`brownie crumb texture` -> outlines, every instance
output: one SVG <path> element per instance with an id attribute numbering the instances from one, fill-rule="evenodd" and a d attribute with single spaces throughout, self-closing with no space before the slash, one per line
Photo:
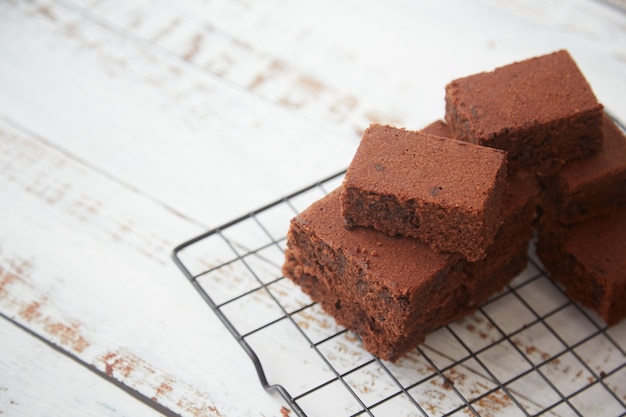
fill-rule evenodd
<path id="1" fill-rule="evenodd" d="M 537 235 L 537 253 L 552 278 L 564 287 L 571 299 L 596 312 L 610 326 L 626 317 L 626 167 L 626 136 L 616 123 L 606 115 L 583 74 L 567 51 L 558 51 L 452 81 L 445 88 L 445 117 L 417 131 L 376 124 L 366 129 L 341 186 L 291 219 L 282 271 L 341 325 L 356 333 L 367 350 L 385 360 L 394 361 L 423 342 L 429 332 L 471 313 L 528 266 L 528 242 Z"/>

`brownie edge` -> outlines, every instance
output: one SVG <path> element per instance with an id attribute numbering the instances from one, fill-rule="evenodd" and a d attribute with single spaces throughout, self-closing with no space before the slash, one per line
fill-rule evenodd
<path id="1" fill-rule="evenodd" d="M 588 157 L 580 160 L 571 161 L 565 165 L 557 172 L 551 175 L 541 177 L 544 188 L 542 195 L 542 207 L 553 218 L 565 224 L 573 224 L 582 222 L 614 212 L 618 204 L 626 204 L 626 137 L 621 129 L 606 113 L 604 119 L 604 141 L 603 146 L 599 151 Z"/>

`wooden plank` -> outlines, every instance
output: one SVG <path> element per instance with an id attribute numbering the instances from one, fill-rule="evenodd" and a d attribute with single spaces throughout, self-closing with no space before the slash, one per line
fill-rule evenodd
<path id="1" fill-rule="evenodd" d="M 191 0 L 178 1 L 154 0 L 121 4 L 110 0 L 63 0 L 62 3 L 83 13 L 85 17 L 127 37 L 158 46 L 261 97 L 321 122 L 336 124 L 358 132 L 373 120 L 417 128 L 443 115 L 443 86 L 454 78 L 485 70 L 517 60 L 563 48 L 570 50 L 592 82 L 599 96 L 608 107 L 619 111 L 623 101 L 612 92 L 617 81 L 620 89 L 625 87 L 620 75 L 624 70 L 621 45 L 625 43 L 624 15 L 601 3 L 582 0 L 569 1 L 567 6 L 535 0 L 522 3 L 514 1 L 453 1 L 442 4 L 435 2 L 387 1 L 383 8 L 378 1 L 324 0 L 309 4 L 288 0 L 230 2 L 226 0 L 206 2 Z"/>
<path id="2" fill-rule="evenodd" d="M 335 130 L 312 123 L 284 108 L 273 106 L 256 96 L 226 83 L 214 76 L 160 50 L 147 49 L 52 3 L 44 0 L 40 2 L 4 4 L 0 75 L 6 88 L 0 89 L 0 113 L 38 133 L 44 133 L 47 140 L 97 169 L 151 196 L 176 211 L 207 225 L 217 225 L 234 217 L 233 209 L 240 213 L 261 205 L 317 179 L 345 168 L 358 142 L 352 135 L 344 139 Z"/>
<path id="3" fill-rule="evenodd" d="M 345 17 L 350 15 L 341 12 L 328 15 L 327 4 L 298 5 L 272 1 L 259 3 L 249 2 L 230 4 L 223 2 L 203 5 L 191 2 L 153 2 L 127 4 L 120 8 L 105 2 L 91 5 L 87 2 L 64 2 L 67 6 L 81 11 L 85 16 L 124 36 L 145 42 L 171 52 L 182 59 L 236 84 L 240 87 L 275 104 L 323 123 L 344 126 L 349 137 L 358 133 L 373 120 L 401 123 L 392 113 L 401 111 L 399 107 L 384 109 L 385 103 L 363 101 L 367 98 L 366 74 L 346 73 L 339 65 L 347 58 L 340 56 L 360 51 L 333 51 L 338 45 L 328 45 L 330 33 L 316 28 L 321 18 L 327 26 L 334 15 Z M 316 69 L 326 72 L 332 68 L 332 77 L 327 77 Z M 349 27 L 341 36 L 350 36 Z"/>
<path id="4" fill-rule="evenodd" d="M 281 404 L 262 390 L 247 357 L 187 283 L 168 257 L 175 243 L 198 233 L 202 229 L 151 199 L 70 158 L 0 118 L 0 215 L 3 231 L 0 235 L 0 310 L 3 315 L 20 324 L 105 374 L 177 413 L 195 416 L 206 412 L 210 415 L 265 415 L 278 414 Z"/>
<path id="5" fill-rule="evenodd" d="M 3 342 L 3 353 L 0 357 L 0 414 L 4 417 L 33 415 L 39 415 L 42 409 L 47 411 L 50 416 L 80 417 L 99 416 L 105 417 L 142 416 L 158 416 L 162 414 L 149 407 L 74 361 L 50 348 L 49 346 L 8 321 L 0 317 L 0 338 Z M 39 366 L 31 366 L 35 362 Z"/>

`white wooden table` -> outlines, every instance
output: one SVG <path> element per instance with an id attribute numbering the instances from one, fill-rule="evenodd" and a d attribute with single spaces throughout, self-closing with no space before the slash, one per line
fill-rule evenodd
<path id="1" fill-rule="evenodd" d="M 324 0 L 305 2 L 289 0 L 141 0 L 122 2 L 107 0 L 0 0 L 0 416 L 128 416 L 168 414 L 190 416 L 282 416 L 290 413 L 281 397 L 264 392 L 247 356 L 174 265 L 170 253 L 177 244 L 348 166 L 362 131 L 372 120 L 416 129 L 444 115 L 443 86 L 452 79 L 558 49 L 569 49 L 602 102 L 615 117 L 626 119 L 626 12 L 601 1 L 385 1 Z"/>

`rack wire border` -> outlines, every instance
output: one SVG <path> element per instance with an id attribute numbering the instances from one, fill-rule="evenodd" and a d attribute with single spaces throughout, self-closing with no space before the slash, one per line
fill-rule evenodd
<path id="1" fill-rule="evenodd" d="M 293 315 L 309 307 L 314 303 L 288 313 L 282 305 L 266 287 L 267 292 L 274 300 L 283 313 L 280 317 L 243 335 L 222 311 L 220 307 L 197 281 L 198 276 L 191 273 L 179 256 L 182 250 L 208 237 L 219 234 L 237 224 L 249 219 L 256 219 L 257 215 L 281 204 L 290 204 L 289 200 L 315 188 L 320 188 L 326 192 L 323 185 L 338 179 L 345 174 L 343 170 L 286 196 L 195 237 L 177 246 L 172 253 L 173 260 L 190 282 L 251 359 L 261 384 L 266 391 L 278 393 L 299 417 L 307 417 L 297 401 L 311 392 L 338 380 L 349 391 L 362 409 L 352 415 L 373 415 L 371 409 L 396 396 L 404 394 L 423 417 L 429 415 L 408 391 L 422 382 L 418 381 L 405 387 L 376 356 L 342 374 L 336 370 L 321 351 L 316 347 L 326 340 L 313 342 L 293 319 Z M 626 355 L 623 348 L 606 332 L 607 328 L 596 325 L 596 330 L 574 344 L 568 344 L 552 329 L 547 321 L 549 317 L 572 305 L 592 322 L 593 320 L 586 311 L 570 301 L 546 314 L 540 315 L 518 294 L 514 288 L 509 287 L 505 293 L 498 295 L 488 302 L 492 302 L 505 295 L 512 294 L 535 315 L 534 320 L 516 331 L 507 333 L 487 314 L 483 314 L 499 334 L 501 339 L 478 350 L 472 350 L 456 333 L 452 332 L 453 337 L 468 352 L 464 358 L 454 360 L 448 367 L 436 366 L 421 347 L 417 349 L 430 363 L 437 374 L 460 399 L 463 403 L 445 414 L 451 415 L 464 408 L 476 415 L 480 415 L 474 406 L 478 401 L 500 390 L 508 396 L 522 413 L 527 416 L 531 415 L 509 390 L 507 386 L 533 372 L 539 374 L 552 389 L 561 394 L 551 381 L 542 372 L 541 367 L 548 362 L 568 353 L 575 355 L 578 362 L 587 368 L 595 380 L 566 395 L 560 395 L 560 399 L 540 412 L 548 412 L 565 403 L 577 415 L 583 416 L 569 400 L 596 383 L 601 384 L 626 411 L 625 402 L 609 388 L 603 380 L 626 369 L 626 363 L 622 362 L 619 366 L 607 373 L 597 373 L 576 354 L 575 349 L 602 333 L 622 355 Z M 293 397 L 283 385 L 269 382 L 262 364 L 255 351 L 245 339 L 250 334 L 262 330 L 283 319 L 289 319 L 334 375 L 334 379 Z M 481 360 L 479 355 L 503 340 L 508 340 L 518 352 L 521 348 L 511 341 L 515 335 L 538 323 L 543 324 L 566 348 L 557 354 L 539 363 L 532 362 L 523 352 L 519 352 L 528 363 L 529 368 L 516 374 L 514 378 L 501 382 Z M 398 389 L 396 393 L 368 406 L 359 397 L 345 381 L 343 377 L 375 362 L 378 363 L 389 378 L 393 380 Z M 494 387 L 482 393 L 478 397 L 468 400 L 445 375 L 448 370 L 470 358 L 476 361 L 494 383 Z M 241 261 L 246 264 L 243 255 L 225 238 L 236 256 L 232 261 Z M 547 274 L 531 257 L 530 261 L 541 273 L 537 278 Z M 258 278 L 260 287 L 264 288 L 273 282 L 263 283 Z M 277 243 L 273 237 L 271 245 Z M 251 268 L 251 274 L 257 275 Z M 334 333 L 329 339 L 338 335 Z M 623 125 L 617 122 L 623 130 Z M 257 220 L 258 226 L 263 227 Z M 481 306 L 478 311 L 483 312 Z"/>
<path id="2" fill-rule="evenodd" d="M 184 249 L 202 240 L 219 233 L 223 230 L 285 202 L 298 195 L 322 185 L 345 174 L 346 170 L 342 170 L 297 191 L 228 222 L 193 238 L 173 248 L 172 257 L 174 261 L 207 304 L 208 304 L 220 320 L 249 356 L 254 366 L 261 384 L 266 391 L 278 393 L 289 405 L 299 417 L 307 417 L 295 400 L 282 385 L 269 383 L 266 376 L 265 371 L 257 355 L 245 339 L 208 294 L 197 282 L 194 275 L 189 271 L 178 255 Z M 282 308 L 285 315 L 290 316 L 280 304 L 277 300 L 277 304 Z"/>

